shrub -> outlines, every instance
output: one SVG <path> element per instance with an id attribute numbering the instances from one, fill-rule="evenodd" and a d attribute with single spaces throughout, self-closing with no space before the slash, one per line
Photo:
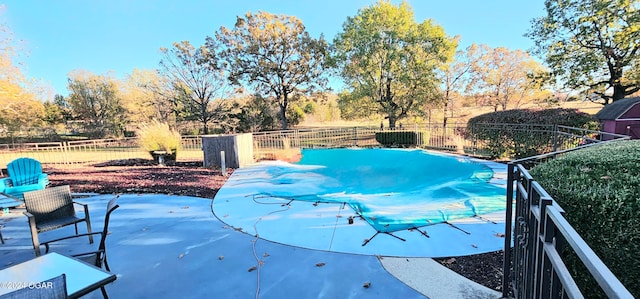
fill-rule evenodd
<path id="1" fill-rule="evenodd" d="M 640 141 L 618 141 L 572 152 L 533 168 L 530 172 L 540 184 L 560 205 L 566 212 L 566 218 L 602 260 L 632 293 L 636 297 L 640 297 L 640 284 L 636 284 L 636 277 L 640 277 L 640 263 L 637 256 L 640 249 Z M 594 282 L 590 282 L 586 270 L 580 270 L 582 266 L 575 257 L 569 259 L 568 267 L 575 273 L 577 282 L 585 294 L 595 294 L 597 287 Z"/>
<path id="2" fill-rule="evenodd" d="M 137 132 L 139 146 L 144 150 L 150 153 L 154 159 L 157 159 L 153 152 L 160 151 L 165 151 L 167 157 L 165 160 L 171 161 L 171 160 L 175 161 L 176 152 L 181 148 L 181 136 L 177 131 L 170 128 L 168 124 L 155 120 L 147 124 L 141 124 Z"/>
<path id="3" fill-rule="evenodd" d="M 599 129 L 599 123 L 594 116 L 572 109 L 557 108 L 540 110 L 520 109 L 501 111 L 480 115 L 470 119 L 466 125 L 470 129 L 467 138 L 476 139 L 485 143 L 490 156 L 494 158 L 522 158 L 542 154 L 552 151 L 554 145 L 551 130 L 553 125 L 559 125 L 594 130 Z"/>
<path id="4" fill-rule="evenodd" d="M 375 135 L 376 141 L 385 146 L 399 146 L 403 147 L 410 146 L 423 146 L 428 144 L 429 136 L 429 132 L 420 131 L 416 132 L 412 131 L 383 131 L 381 132 L 376 132 Z"/>

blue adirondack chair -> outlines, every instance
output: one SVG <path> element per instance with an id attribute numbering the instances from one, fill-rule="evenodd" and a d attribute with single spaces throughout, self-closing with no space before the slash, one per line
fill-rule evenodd
<path id="1" fill-rule="evenodd" d="M 26 158 L 19 158 L 10 162 L 7 166 L 8 178 L 0 178 L 0 193 L 22 200 L 23 200 L 23 193 L 31 191 L 44 189 L 49 183 L 48 175 L 42 172 L 42 167 L 40 162 L 34 159 L 24 157 Z"/>

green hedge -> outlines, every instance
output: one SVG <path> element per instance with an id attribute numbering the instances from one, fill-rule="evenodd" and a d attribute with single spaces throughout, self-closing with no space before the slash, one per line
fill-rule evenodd
<path id="1" fill-rule="evenodd" d="M 416 146 L 423 146 L 427 145 L 430 137 L 429 132 L 420 131 L 416 132 L 412 131 L 383 131 L 381 132 L 376 132 L 375 135 L 376 141 L 386 147 L 397 146 L 401 147 Z"/>
<path id="2" fill-rule="evenodd" d="M 640 141 L 618 141 L 572 152 L 533 168 L 530 172 L 541 185 L 560 205 L 566 212 L 566 218 L 602 260 L 632 293 L 636 297 L 640 298 L 640 285 L 635 281 L 640 275 L 640 191 Z M 575 257 L 571 257 L 568 267 L 577 275 L 577 281 L 583 292 L 591 297 L 598 289 L 595 282 L 591 281 Z"/>
<path id="3" fill-rule="evenodd" d="M 559 108 L 542 110 L 520 109 L 501 111 L 480 115 L 470 119 L 467 123 L 468 133 L 468 138 L 484 142 L 491 158 L 512 158 L 516 159 L 533 156 L 553 151 L 553 136 L 550 132 L 552 125 L 562 125 L 579 128 L 595 130 L 599 129 L 599 123 L 594 116 L 572 109 L 565 109 Z M 540 125 L 548 125 L 547 129 Z"/>

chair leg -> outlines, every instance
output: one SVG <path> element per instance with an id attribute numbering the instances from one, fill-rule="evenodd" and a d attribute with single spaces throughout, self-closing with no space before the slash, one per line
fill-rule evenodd
<path id="1" fill-rule="evenodd" d="M 106 291 L 105 287 L 103 287 L 105 286 L 101 287 L 101 291 L 104 298 L 107 299 L 109 298 Z"/>
<path id="2" fill-rule="evenodd" d="M 87 230 L 89 234 L 89 243 L 92 244 L 93 244 L 94 241 L 93 238 L 91 225 L 89 220 L 88 217 L 86 221 L 87 229 Z"/>
<path id="3" fill-rule="evenodd" d="M 36 227 L 35 220 L 33 217 L 29 217 L 29 222 L 31 234 L 32 242 L 36 257 L 41 255 L 40 246 L 37 229 Z"/>
<path id="4" fill-rule="evenodd" d="M 93 238 L 91 224 L 89 210 L 88 211 L 88 206 L 85 205 L 84 208 L 85 221 L 87 226 L 87 230 L 89 234 L 89 243 L 92 244 L 93 244 L 94 241 Z"/>
<path id="5" fill-rule="evenodd" d="M 3 238 L 1 228 L 2 230 L 2 226 L 0 226 L 0 242 L 1 244 L 5 244 L 5 242 Z"/>
<path id="6" fill-rule="evenodd" d="M 109 272 L 111 272 L 110 268 L 108 264 L 107 259 L 106 252 L 103 253 L 104 263 L 105 269 Z"/>

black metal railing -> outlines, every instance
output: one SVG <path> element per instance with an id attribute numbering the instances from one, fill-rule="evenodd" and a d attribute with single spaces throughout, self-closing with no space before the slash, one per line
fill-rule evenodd
<path id="1" fill-rule="evenodd" d="M 563 261 L 562 252 L 567 249 L 573 251 L 606 295 L 610 298 L 634 298 L 631 294 L 621 283 L 568 222 L 564 216 L 564 211 L 560 206 L 529 174 L 528 169 L 534 165 L 575 150 L 614 140 L 607 136 L 604 140 L 592 138 L 578 147 L 561 150 L 541 155 L 513 161 L 508 164 L 506 219 L 503 273 L 503 296 L 506 297 L 511 290 L 516 298 L 585 298 Z M 617 136 L 617 140 L 629 139 L 627 136 Z M 513 207 L 515 195 L 515 211 Z"/>

